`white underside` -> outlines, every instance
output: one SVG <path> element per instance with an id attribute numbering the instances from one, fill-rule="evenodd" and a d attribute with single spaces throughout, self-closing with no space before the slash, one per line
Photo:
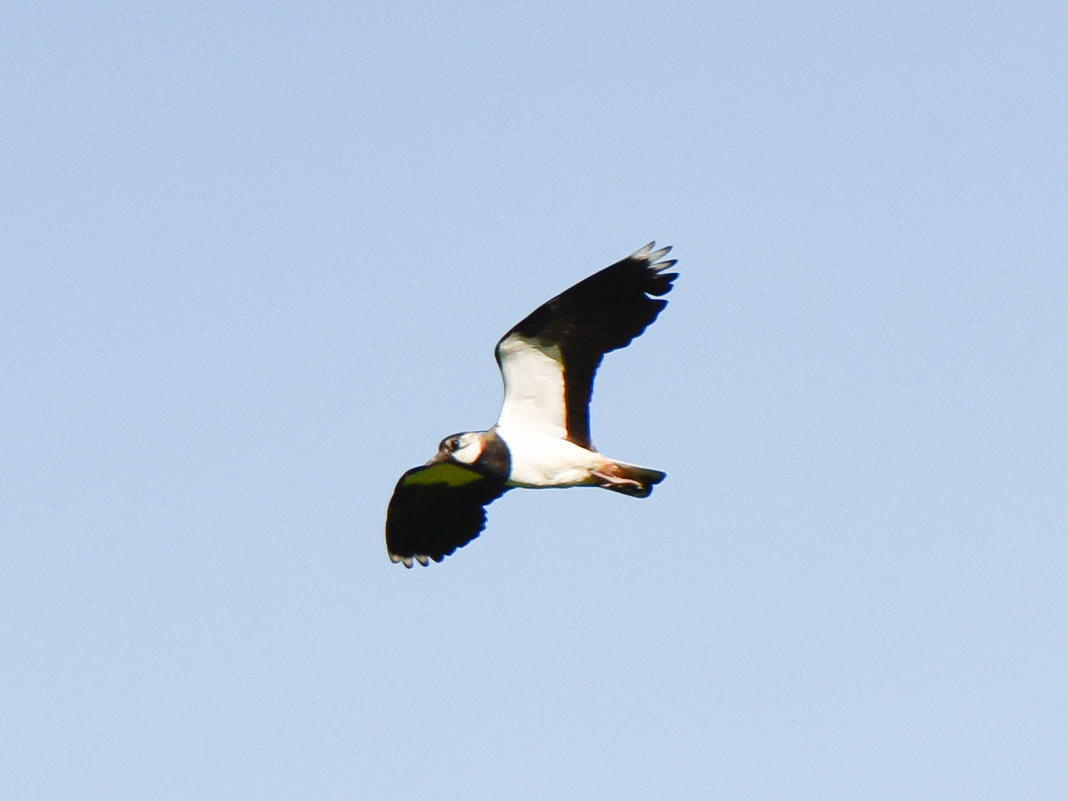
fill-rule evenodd
<path id="1" fill-rule="evenodd" d="M 511 464 L 508 485 L 529 488 L 567 487 L 600 484 L 600 480 L 591 476 L 591 471 L 600 469 L 610 462 L 605 456 L 567 441 L 564 372 L 559 347 L 545 346 L 513 335 L 502 342 L 500 348 L 501 366 L 505 387 L 505 395 L 496 430 L 509 449 Z"/>
<path id="2" fill-rule="evenodd" d="M 498 422 L 498 427 L 539 433 L 560 440 L 567 436 L 563 368 L 559 348 L 555 346 L 541 348 L 517 335 L 511 335 L 500 345 L 501 369 L 506 392 Z"/>
<path id="3" fill-rule="evenodd" d="M 523 428 L 498 426 L 497 432 L 509 449 L 511 460 L 511 469 L 508 482 L 510 486 L 533 488 L 581 486 L 598 483 L 590 474 L 592 470 L 599 469 L 610 462 L 604 455 L 586 449 L 564 439 Z"/>

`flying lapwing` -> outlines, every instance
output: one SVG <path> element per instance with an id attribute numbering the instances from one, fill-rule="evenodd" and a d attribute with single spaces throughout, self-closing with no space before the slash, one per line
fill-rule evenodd
<path id="1" fill-rule="evenodd" d="M 600 487 L 639 498 L 647 497 L 666 473 L 611 459 L 596 451 L 590 439 L 589 406 L 595 372 L 606 353 L 626 346 L 653 322 L 668 302 L 660 298 L 669 292 L 678 273 L 668 272 L 677 260 L 661 260 L 672 248 L 655 249 L 651 242 L 637 252 L 583 280 L 536 309 L 504 335 L 494 349 L 504 383 L 504 401 L 497 423 L 487 431 L 455 434 L 444 439 L 432 460 L 403 474 L 396 486 L 386 514 L 386 545 L 391 560 L 412 568 L 413 563 L 439 562 L 478 536 L 486 522 L 485 507 L 511 488 Z"/>

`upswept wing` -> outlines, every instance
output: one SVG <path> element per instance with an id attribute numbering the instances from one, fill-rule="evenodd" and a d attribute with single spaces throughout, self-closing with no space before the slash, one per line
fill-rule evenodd
<path id="1" fill-rule="evenodd" d="M 671 250 L 670 246 L 656 250 L 653 241 L 639 251 L 589 277 L 545 303 L 512 328 L 498 343 L 495 352 L 506 389 L 498 426 L 529 429 L 566 439 L 590 450 L 589 407 L 594 375 L 605 353 L 626 346 L 654 321 L 668 302 L 659 298 L 669 292 L 678 273 L 665 272 L 676 264 L 676 260 L 658 261 Z"/>
<path id="2" fill-rule="evenodd" d="M 392 562 L 402 562 L 410 569 L 414 560 L 425 566 L 432 559 L 437 563 L 478 536 L 485 526 L 486 516 L 484 507 L 507 491 L 503 479 L 486 476 L 452 462 L 432 462 L 426 465 L 413 468 L 404 473 L 397 484 L 387 510 L 386 533 L 387 549 Z"/>

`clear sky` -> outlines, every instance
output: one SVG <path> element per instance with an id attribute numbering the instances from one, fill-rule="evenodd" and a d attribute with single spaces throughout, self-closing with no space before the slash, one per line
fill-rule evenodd
<path id="1" fill-rule="evenodd" d="M 0 27 L 0 793 L 6 799 L 494 799 L 1056 799 L 1068 784 L 1068 17 L 1064 3 L 562 3 L 508 4 L 4 4 Z M 667 310 L 638 342 L 605 360 L 593 402 L 593 439 L 607 453 L 669 473 L 648 501 L 595 490 L 513 492 L 491 507 L 488 532 L 442 564 L 409 571 L 388 562 L 381 527 L 397 476 L 430 457 L 443 435 L 493 424 L 501 395 L 491 349 L 499 336 L 543 300 L 653 239 L 674 246 L 681 274 Z"/>

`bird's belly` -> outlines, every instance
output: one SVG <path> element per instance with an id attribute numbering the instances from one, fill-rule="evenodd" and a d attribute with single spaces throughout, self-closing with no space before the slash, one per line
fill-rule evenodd
<path id="1" fill-rule="evenodd" d="M 508 446 L 511 460 L 508 484 L 512 486 L 534 488 L 579 486 L 594 483 L 589 472 L 600 467 L 607 461 L 602 455 L 560 438 L 529 433 L 498 430 L 499 434 Z"/>

